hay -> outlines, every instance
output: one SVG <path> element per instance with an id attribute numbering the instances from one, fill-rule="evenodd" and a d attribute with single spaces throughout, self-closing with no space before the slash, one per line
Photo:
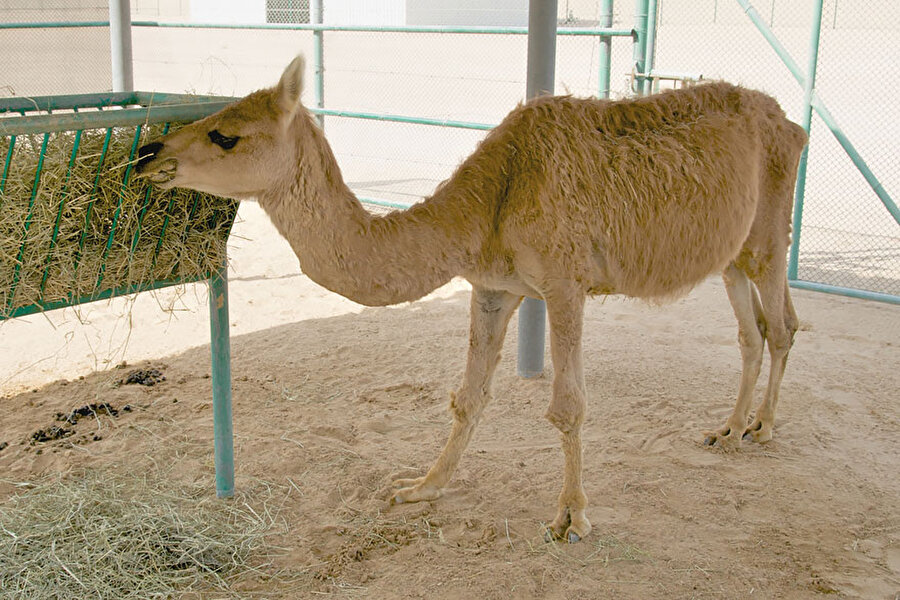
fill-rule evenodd
<path id="1" fill-rule="evenodd" d="M 107 599 L 181 597 L 174 592 L 217 592 L 216 597 L 235 597 L 234 584 L 258 574 L 260 558 L 266 555 L 264 537 L 275 523 L 266 510 L 254 511 L 245 505 L 213 499 L 207 489 L 176 490 L 161 488 L 160 482 L 145 477 L 116 475 L 101 471 L 88 471 L 81 476 L 42 483 L 0 504 L 0 599 L 88 598 Z"/>
<path id="2" fill-rule="evenodd" d="M 203 279 L 223 264 L 228 233 L 237 209 L 237 202 L 186 190 L 162 191 L 133 176 L 131 153 L 135 140 L 135 127 L 111 128 L 106 153 L 107 129 L 99 129 L 48 134 L 41 173 L 37 173 L 45 137 L 41 134 L 16 136 L 0 201 L 0 318 L 11 315 L 16 308 L 42 303 L 73 302 L 109 291 L 161 281 Z M 142 127 L 139 145 L 162 134 L 162 125 Z M 0 138 L 0 169 L 9 154 L 11 137 Z"/>

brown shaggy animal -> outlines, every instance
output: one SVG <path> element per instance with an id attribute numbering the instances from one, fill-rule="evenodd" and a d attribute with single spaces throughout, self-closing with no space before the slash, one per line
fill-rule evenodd
<path id="1" fill-rule="evenodd" d="M 433 196 L 405 211 L 377 217 L 367 212 L 344 182 L 329 144 L 299 100 L 304 63 L 299 56 L 288 66 L 278 85 L 252 94 L 225 109 L 142 148 L 138 170 L 163 187 L 180 186 L 236 198 L 256 197 L 298 256 L 304 274 L 325 287 L 364 305 L 385 305 L 415 300 L 459 275 L 472 283 L 470 347 L 464 381 L 450 401 L 454 420 L 449 440 L 432 468 L 421 478 L 398 480 L 392 503 L 437 499 L 453 473 L 485 407 L 509 320 L 524 295 L 546 300 L 554 371 L 552 399 L 546 417 L 561 431 L 565 465 L 557 513 L 549 532 L 573 543 L 590 533 L 583 487 L 581 432 L 586 398 L 581 351 L 582 309 L 588 295 L 619 294 L 656 301 L 684 294 L 711 273 L 722 272 L 738 323 L 743 370 L 736 407 L 722 428 L 708 435 L 707 442 L 737 447 L 743 438 L 763 443 L 771 438 L 780 383 L 798 321 L 786 285 L 786 249 L 789 242 L 792 198 L 799 158 L 807 138 L 803 129 L 787 120 L 774 98 L 725 83 L 706 84 L 639 99 L 616 101 L 549 96 L 519 106 L 502 121 Z M 748 427 L 752 394 L 760 370 L 764 341 L 768 343 L 772 365 L 765 397 Z"/>

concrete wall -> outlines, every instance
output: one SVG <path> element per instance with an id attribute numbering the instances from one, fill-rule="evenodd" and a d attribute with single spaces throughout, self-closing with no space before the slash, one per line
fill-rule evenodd
<path id="1" fill-rule="evenodd" d="M 190 17 L 191 21 L 199 23 L 257 24 L 266 23 L 266 0 L 190 0 Z"/>
<path id="2" fill-rule="evenodd" d="M 333 25 L 406 25 L 406 0 L 322 0 L 324 13 L 323 17 L 325 23 Z"/>
<path id="3" fill-rule="evenodd" d="M 407 25 L 481 26 L 527 26 L 528 18 L 528 0 L 406 0 Z"/>

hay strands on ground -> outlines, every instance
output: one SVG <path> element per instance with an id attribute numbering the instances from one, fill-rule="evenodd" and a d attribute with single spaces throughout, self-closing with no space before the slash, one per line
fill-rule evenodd
<path id="1" fill-rule="evenodd" d="M 0 598 L 100 598 L 105 599 L 146 598 L 168 598 L 188 590 L 233 594 L 232 583 L 257 574 L 267 553 L 265 538 L 275 523 L 267 510 L 254 511 L 249 505 L 212 499 L 204 489 L 176 489 L 146 476 L 112 474 L 106 471 L 88 471 L 80 475 L 40 482 L 0 504 Z"/>

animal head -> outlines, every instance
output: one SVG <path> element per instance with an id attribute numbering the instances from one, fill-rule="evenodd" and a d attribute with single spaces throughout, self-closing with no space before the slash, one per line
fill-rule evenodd
<path id="1" fill-rule="evenodd" d="M 287 66 L 277 86 L 255 92 L 216 113 L 162 137 L 140 148 L 136 172 L 162 188 L 182 187 L 238 199 L 257 196 L 272 187 L 277 176 L 292 162 L 296 165 L 299 148 L 296 142 L 297 132 L 289 130 L 294 127 L 314 127 L 309 114 L 300 104 L 304 59 L 299 55 Z"/>

